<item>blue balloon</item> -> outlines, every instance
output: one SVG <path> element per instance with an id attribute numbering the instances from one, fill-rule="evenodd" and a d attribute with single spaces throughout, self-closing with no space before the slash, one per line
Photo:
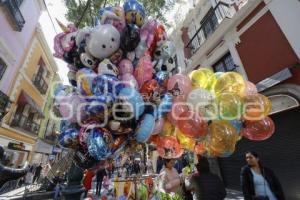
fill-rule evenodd
<path id="1" fill-rule="evenodd" d="M 59 144 L 63 146 L 63 147 L 70 148 L 75 148 L 78 144 L 79 130 L 75 128 L 69 128 L 61 132 L 58 139 Z"/>
<path id="2" fill-rule="evenodd" d="M 124 3 L 123 7 L 125 12 L 126 13 L 130 11 L 136 11 L 141 14 L 144 19 L 145 17 L 145 10 L 142 4 L 135 0 L 128 0 Z"/>
<path id="3" fill-rule="evenodd" d="M 171 94 L 167 93 L 163 95 L 161 99 L 161 103 L 159 105 L 157 109 L 157 114 L 156 112 L 157 116 L 155 117 L 160 118 L 162 117 L 166 114 L 171 111 L 173 102 L 173 96 Z"/>
<path id="4" fill-rule="evenodd" d="M 154 78 L 158 83 L 161 87 L 162 86 L 166 83 L 165 82 L 169 77 L 169 75 L 167 71 L 160 71 L 156 73 L 154 77 Z"/>
<path id="5" fill-rule="evenodd" d="M 124 85 L 120 83 L 118 78 L 115 76 L 103 74 L 104 75 L 99 75 L 94 78 L 93 80 L 92 87 L 92 91 L 94 95 L 98 96 L 111 94 L 115 99 L 117 95 L 118 95 L 121 89 L 124 88 Z"/>
<path id="6" fill-rule="evenodd" d="M 68 129 L 71 128 L 79 129 L 79 128 L 78 124 L 70 122 L 71 121 L 65 120 L 61 120 L 60 125 L 60 132 L 63 132 Z"/>
<path id="7" fill-rule="evenodd" d="M 87 143 L 88 149 L 89 154 L 95 159 L 99 161 L 102 160 L 104 160 L 109 157 L 111 153 L 106 142 L 105 141 L 103 137 L 103 133 L 101 133 L 99 129 L 93 129 L 90 133 L 87 139 Z"/>
<path id="8" fill-rule="evenodd" d="M 142 119 L 141 119 L 139 124 L 136 130 L 136 140 L 139 142 L 146 142 L 148 140 L 152 133 L 155 125 L 155 119 L 153 115 L 149 114 L 145 114 Z"/>
<path id="9" fill-rule="evenodd" d="M 143 98 L 138 91 L 137 92 L 134 88 L 126 87 L 121 90 L 119 94 L 119 98 L 127 101 L 132 105 L 133 109 L 133 113 L 136 119 L 138 119 L 143 113 L 145 109 L 145 107 L 144 103 Z"/>
<path id="10" fill-rule="evenodd" d="M 93 98 L 88 100 L 89 103 L 88 104 L 85 108 L 85 109 L 88 115 L 89 114 L 96 115 L 103 112 L 109 108 L 110 108 L 113 102 L 113 97 L 109 95 L 105 96 L 99 96 L 93 97 Z"/>
<path id="11" fill-rule="evenodd" d="M 242 126 L 242 122 L 239 120 L 232 120 L 230 121 L 229 121 L 231 125 L 235 128 L 238 133 L 240 133 L 241 130 L 243 125 Z"/>

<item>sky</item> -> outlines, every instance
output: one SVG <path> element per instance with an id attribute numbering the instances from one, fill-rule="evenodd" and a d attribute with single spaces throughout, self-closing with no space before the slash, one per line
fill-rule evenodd
<path id="1" fill-rule="evenodd" d="M 53 40 L 56 34 L 62 32 L 55 19 L 56 18 L 64 24 L 66 25 L 69 23 L 65 17 L 65 15 L 67 12 L 66 6 L 64 4 L 64 0 L 45 0 L 45 2 L 49 12 L 49 14 L 46 11 L 43 12 L 41 16 L 39 21 L 49 46 L 52 52 L 54 52 L 53 48 L 54 44 L 53 45 Z M 183 15 L 185 15 L 196 0 L 182 0 L 180 4 L 176 3 L 173 9 L 173 10 L 169 12 L 166 16 L 167 19 L 169 23 L 174 24 L 175 24 L 175 20 L 177 23 L 179 18 L 183 18 Z M 58 72 L 64 84 L 69 84 L 67 75 L 68 71 L 67 65 L 63 60 L 55 58 L 59 71 Z M 50 19 L 49 15 L 50 14 L 53 21 L 53 25 Z"/>

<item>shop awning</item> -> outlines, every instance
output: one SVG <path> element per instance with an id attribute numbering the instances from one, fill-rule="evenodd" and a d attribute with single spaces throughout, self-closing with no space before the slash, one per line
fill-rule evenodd
<path id="1" fill-rule="evenodd" d="M 29 104 L 31 108 L 37 112 L 40 118 L 44 118 L 45 117 L 42 110 L 35 102 L 26 92 L 22 91 L 20 95 L 18 100 L 18 104 L 23 105 Z"/>

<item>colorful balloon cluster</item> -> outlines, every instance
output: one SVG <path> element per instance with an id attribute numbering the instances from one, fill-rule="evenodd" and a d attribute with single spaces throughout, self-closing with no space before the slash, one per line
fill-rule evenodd
<path id="1" fill-rule="evenodd" d="M 64 31 L 55 37 L 54 55 L 68 63 L 69 69 L 68 77 L 72 86 L 59 86 L 54 92 L 56 105 L 63 119 L 61 125 L 61 131 L 59 142 L 64 147 L 76 149 L 75 161 L 81 168 L 91 168 L 99 162 L 115 156 L 124 150 L 128 142 L 133 141 L 139 143 L 152 142 L 156 144 L 159 152 L 163 157 L 179 157 L 185 149 L 219 156 L 228 155 L 234 151 L 235 145 L 240 137 L 239 133 L 250 139 L 257 140 L 266 139 L 275 130 L 270 118 L 265 118 L 270 111 L 271 107 L 270 101 L 262 95 L 258 94 L 254 85 L 245 81 L 240 74 L 232 72 L 221 74 L 215 74 L 207 68 L 194 71 L 188 76 L 181 74 L 173 75 L 175 64 L 173 58 L 175 54 L 175 48 L 172 42 L 168 40 L 164 26 L 154 19 L 146 19 L 144 6 L 135 0 L 127 0 L 122 7 L 107 7 L 99 9 L 98 26 L 78 29 L 72 25 L 65 27 L 61 24 Z"/>

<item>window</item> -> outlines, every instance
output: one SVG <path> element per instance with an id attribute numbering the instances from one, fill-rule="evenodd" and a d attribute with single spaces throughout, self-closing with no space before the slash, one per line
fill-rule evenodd
<path id="1" fill-rule="evenodd" d="M 48 86 L 43 76 L 47 73 L 47 71 L 45 65 L 45 64 L 42 58 L 41 57 L 38 64 L 39 68 L 37 73 L 33 78 L 33 82 L 36 87 L 41 93 L 42 94 L 46 94 L 48 87 Z"/>
<path id="2" fill-rule="evenodd" d="M 206 38 L 213 34 L 219 24 L 218 21 L 217 17 L 213 9 L 211 9 L 207 15 L 208 16 L 205 16 L 202 22 L 203 24 L 203 31 Z"/>
<path id="3" fill-rule="evenodd" d="M 7 66 L 5 62 L 0 58 L 0 80 L 1 80 L 6 70 Z"/>
<path id="4" fill-rule="evenodd" d="M 215 72 L 223 72 L 232 71 L 236 71 L 236 66 L 230 53 L 229 52 L 218 61 L 213 65 L 213 68 Z"/>

